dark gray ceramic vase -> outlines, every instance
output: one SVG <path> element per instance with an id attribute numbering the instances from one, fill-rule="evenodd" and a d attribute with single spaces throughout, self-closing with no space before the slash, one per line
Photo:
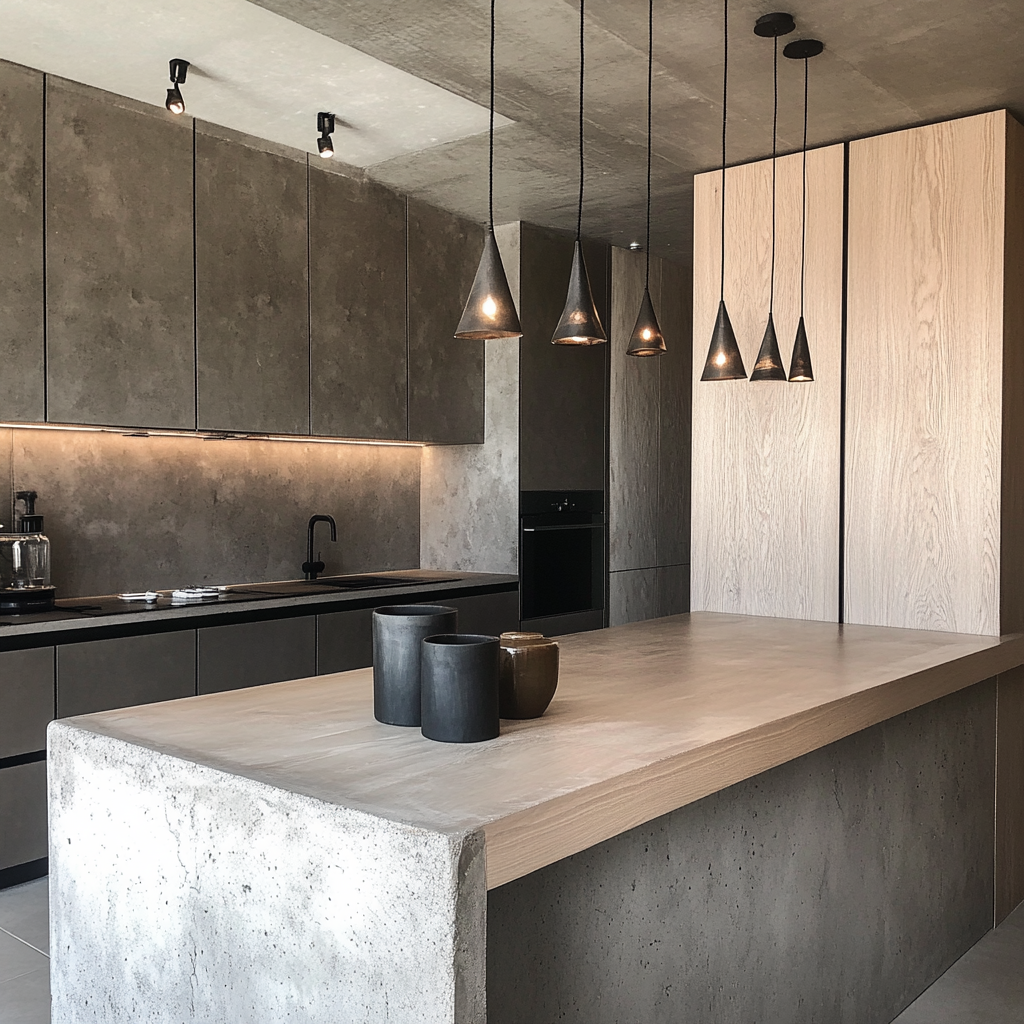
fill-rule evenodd
<path id="1" fill-rule="evenodd" d="M 421 650 L 421 695 L 423 735 L 434 740 L 455 743 L 471 743 L 497 738 L 500 730 L 498 689 L 499 671 L 499 639 L 493 636 L 466 634 L 430 636 L 423 640 Z"/>
<path id="2" fill-rule="evenodd" d="M 374 706 L 374 717 L 385 725 L 418 726 L 421 722 L 421 643 L 424 637 L 444 633 L 454 633 L 457 629 L 457 609 L 436 605 L 384 606 L 374 610 L 372 618 Z"/>

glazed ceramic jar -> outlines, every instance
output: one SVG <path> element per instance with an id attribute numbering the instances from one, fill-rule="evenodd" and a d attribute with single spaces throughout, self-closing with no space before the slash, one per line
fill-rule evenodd
<path id="1" fill-rule="evenodd" d="M 508 632 L 500 635 L 499 698 L 501 718 L 510 719 L 529 719 L 541 716 L 549 705 L 557 687 L 559 660 L 559 648 L 557 643 L 539 633 Z"/>

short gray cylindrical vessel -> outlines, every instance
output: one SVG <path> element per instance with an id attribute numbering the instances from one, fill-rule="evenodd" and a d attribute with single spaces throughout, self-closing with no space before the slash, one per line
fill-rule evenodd
<path id="1" fill-rule="evenodd" d="M 422 704 L 422 733 L 430 739 L 455 743 L 471 743 L 497 738 L 500 730 L 498 691 L 499 667 L 499 639 L 493 636 L 466 634 L 462 635 L 438 635 L 425 638 L 421 646 Z"/>
<path id="2" fill-rule="evenodd" d="M 373 656 L 374 716 L 380 722 L 393 725 L 419 726 L 421 722 L 421 642 L 424 637 L 444 633 L 454 633 L 457 629 L 457 609 L 436 605 L 382 606 L 374 610 L 372 618 Z"/>

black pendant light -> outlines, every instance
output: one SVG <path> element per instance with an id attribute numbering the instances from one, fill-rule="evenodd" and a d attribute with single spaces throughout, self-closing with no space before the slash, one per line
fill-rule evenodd
<path id="1" fill-rule="evenodd" d="M 750 381 L 776 380 L 785 381 L 787 376 L 780 352 L 773 318 L 776 252 L 776 173 L 777 151 L 778 95 L 778 37 L 793 31 L 795 24 L 790 14 L 774 13 L 765 15 L 756 21 L 754 32 L 760 36 L 773 38 L 773 122 L 772 145 L 772 226 L 770 294 L 769 313 L 766 328 L 754 368 L 750 376 Z"/>
<path id="2" fill-rule="evenodd" d="M 169 60 L 169 77 L 172 87 L 167 90 L 165 106 L 170 113 L 177 115 L 183 114 L 185 110 L 185 104 L 179 86 L 186 81 L 187 73 L 190 63 L 186 60 L 179 58 Z"/>
<path id="3" fill-rule="evenodd" d="M 800 315 L 791 360 L 789 382 L 809 382 L 814 380 L 804 318 L 805 294 L 806 240 L 807 146 L 808 114 L 808 62 L 810 58 L 819 55 L 825 47 L 820 40 L 802 39 L 789 43 L 784 50 L 784 56 L 791 59 L 804 61 L 804 110 L 802 156 L 802 213 L 801 246 Z"/>
<path id="4" fill-rule="evenodd" d="M 654 310 L 649 291 L 650 251 L 651 174 L 652 152 L 652 87 L 653 65 L 653 0 L 649 0 L 648 79 L 647 99 L 648 107 L 647 144 L 647 188 L 645 289 L 639 313 L 627 350 L 628 356 L 648 356 L 664 354 L 666 345 Z"/>
<path id="5" fill-rule="evenodd" d="M 594 302 L 581 246 L 581 231 L 584 185 L 584 94 L 585 60 L 584 46 L 585 0 L 580 0 L 580 78 L 579 101 L 579 192 L 577 230 L 567 298 L 561 317 L 552 337 L 552 344 L 588 346 L 607 342 L 607 337 Z"/>
<path id="6" fill-rule="evenodd" d="M 490 115 L 489 138 L 489 194 L 488 225 L 484 240 L 483 250 L 474 281 L 466 305 L 454 336 L 458 339 L 481 340 L 516 338 L 522 336 L 522 328 L 510 290 L 494 234 L 493 196 L 495 59 L 495 0 L 491 0 L 490 17 Z"/>
<path id="7" fill-rule="evenodd" d="M 723 0 L 724 28 L 723 92 L 722 125 L 721 206 L 721 254 L 720 302 L 708 354 L 700 381 L 734 380 L 746 378 L 746 373 L 735 335 L 724 300 L 725 264 L 725 218 L 726 162 L 727 97 L 728 75 L 728 0 Z"/>

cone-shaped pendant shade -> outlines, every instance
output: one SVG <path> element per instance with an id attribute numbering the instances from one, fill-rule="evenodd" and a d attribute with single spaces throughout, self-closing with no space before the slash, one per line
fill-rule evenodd
<path id="1" fill-rule="evenodd" d="M 666 345 L 653 306 L 648 290 L 645 286 L 644 293 L 638 317 L 631 336 L 627 351 L 627 355 L 638 356 L 649 356 L 663 354 L 666 350 Z"/>
<path id="2" fill-rule="evenodd" d="M 711 381 L 741 379 L 746 378 L 746 373 L 735 335 L 724 300 L 721 300 L 709 350 L 702 376 L 700 381 Z"/>
<path id="3" fill-rule="evenodd" d="M 593 299 L 588 275 L 580 244 L 576 240 L 566 303 L 561 317 L 552 337 L 552 344 L 565 345 L 593 345 L 607 342 L 607 336 L 602 325 Z"/>
<path id="4" fill-rule="evenodd" d="M 789 382 L 809 382 L 814 380 L 804 319 L 801 315 L 798 325 L 792 354 L 789 378 Z"/>
<path id="5" fill-rule="evenodd" d="M 765 332 L 754 368 L 750 375 L 750 381 L 774 380 L 787 381 L 787 375 L 782 362 L 772 313 L 770 314 Z"/>
<path id="6" fill-rule="evenodd" d="M 455 335 L 456 339 L 480 340 L 514 338 L 522 335 L 521 325 L 509 287 L 493 231 L 488 229 L 485 235 L 483 250 L 472 288 Z"/>

